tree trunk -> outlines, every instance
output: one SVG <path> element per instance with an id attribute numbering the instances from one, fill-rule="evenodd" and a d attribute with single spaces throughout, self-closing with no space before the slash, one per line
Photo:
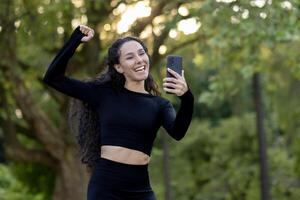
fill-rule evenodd
<path id="1" fill-rule="evenodd" d="M 171 186 L 169 162 L 169 152 L 168 139 L 165 132 L 162 135 L 163 154 L 163 169 L 164 177 L 165 195 L 165 200 L 171 200 Z"/>
<path id="2" fill-rule="evenodd" d="M 4 137 L 5 157 L 9 160 L 17 162 L 30 163 L 34 162 L 45 165 L 55 170 L 56 174 L 56 180 L 54 189 L 53 200 L 81 200 L 86 199 L 86 190 L 89 177 L 86 167 L 80 162 L 73 136 L 69 131 L 67 125 L 67 119 L 62 116 L 62 121 L 59 127 L 56 126 L 38 105 L 39 103 L 34 100 L 32 91 L 25 82 L 23 78 L 23 74 L 19 70 L 16 46 L 18 43 L 14 24 L 15 20 L 14 11 L 14 1 L 7 0 L 1 4 L 1 15 L 6 16 L 3 20 L 3 29 L 0 33 L 0 46 L 5 47 L 5 51 L 1 51 L 0 70 L 3 79 L 0 85 L 0 103 L 3 107 L 7 117 L 0 116 L 0 126 L 3 131 Z M 34 149 L 28 149 L 20 143 L 16 135 L 22 134 L 32 139 L 36 140 L 43 145 L 44 149 L 40 150 Z M 12 112 L 17 108 L 21 110 L 23 119 L 26 125 L 20 128 L 20 123 L 16 123 L 11 116 L 16 115 Z M 13 98 L 14 103 L 9 103 L 9 97 Z M 67 105 L 60 105 L 62 109 Z"/>
<path id="3" fill-rule="evenodd" d="M 66 160 L 60 161 L 59 166 L 59 168 L 56 174 L 56 179 L 54 192 L 52 200 L 65 200 L 69 199 L 76 200 L 81 200 L 86 199 L 86 194 L 88 181 L 89 179 L 89 175 L 87 172 L 86 167 L 81 164 L 76 158 L 76 155 L 71 155 L 67 156 L 66 155 Z"/>
<path id="4" fill-rule="evenodd" d="M 260 80 L 260 74 L 256 72 L 253 76 L 252 82 L 253 86 L 253 98 L 255 106 L 256 114 L 256 119 L 257 133 L 259 146 L 259 151 L 260 171 L 261 193 L 261 199 L 264 200 L 268 200 L 270 199 L 269 190 L 269 182 L 268 171 L 267 152 L 266 141 L 265 137 L 264 122 L 264 106 L 262 98 L 262 92 Z"/>

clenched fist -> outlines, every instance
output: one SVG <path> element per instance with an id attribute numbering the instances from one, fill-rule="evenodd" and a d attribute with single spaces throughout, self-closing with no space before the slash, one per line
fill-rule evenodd
<path id="1" fill-rule="evenodd" d="M 87 26 L 83 25 L 78 25 L 81 27 L 79 28 L 82 33 L 86 35 L 80 40 L 83 42 L 87 42 L 91 40 L 93 38 L 94 34 L 94 30 L 91 28 Z"/>

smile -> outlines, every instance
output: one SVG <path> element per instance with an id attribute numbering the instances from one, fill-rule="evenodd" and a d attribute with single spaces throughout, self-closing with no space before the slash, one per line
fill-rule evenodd
<path id="1" fill-rule="evenodd" d="M 136 72 L 144 71 L 146 69 L 145 65 L 143 66 L 141 66 L 134 69 L 135 73 Z"/>

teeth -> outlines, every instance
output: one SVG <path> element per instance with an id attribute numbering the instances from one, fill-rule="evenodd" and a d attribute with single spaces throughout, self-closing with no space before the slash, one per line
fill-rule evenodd
<path id="1" fill-rule="evenodd" d="M 145 70 L 145 66 L 143 66 L 136 68 L 135 71 L 141 71 Z"/>

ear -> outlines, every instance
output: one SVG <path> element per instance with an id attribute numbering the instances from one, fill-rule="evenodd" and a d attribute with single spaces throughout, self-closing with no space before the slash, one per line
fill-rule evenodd
<path id="1" fill-rule="evenodd" d="M 122 74 L 123 73 L 123 69 L 120 64 L 115 64 L 114 67 L 116 70 L 118 72 Z"/>

